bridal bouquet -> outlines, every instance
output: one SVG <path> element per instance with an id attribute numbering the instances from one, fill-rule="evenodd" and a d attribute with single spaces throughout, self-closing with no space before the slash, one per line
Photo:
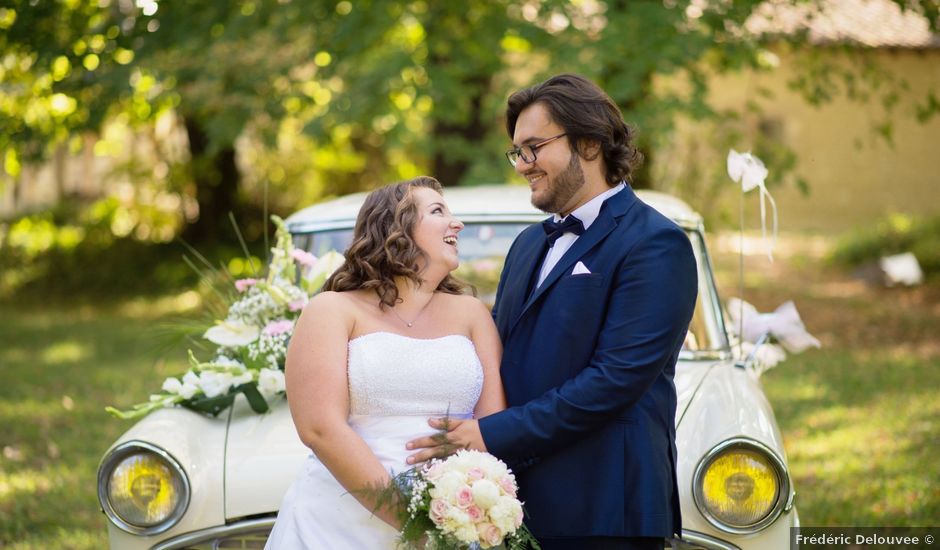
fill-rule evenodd
<path id="1" fill-rule="evenodd" d="M 523 521 L 522 503 L 516 498 L 517 487 L 514 476 L 504 463 L 488 453 L 470 450 L 462 450 L 444 460 L 436 459 L 419 468 L 413 468 L 395 476 L 393 484 L 398 491 L 404 504 L 401 540 L 404 546 L 414 548 L 420 540 L 430 549 L 448 549 L 491 548 L 503 545 L 509 549 L 540 548 Z"/>
<path id="2" fill-rule="evenodd" d="M 253 411 L 260 414 L 268 410 L 267 400 L 284 392 L 284 366 L 288 344 L 295 323 L 310 296 L 319 290 L 331 273 L 343 263 L 343 256 L 333 250 L 318 258 L 305 251 L 294 248 L 289 231 L 281 218 L 272 215 L 277 231 L 267 276 L 261 279 L 248 278 L 236 280 L 234 286 L 236 299 L 230 304 L 226 317 L 204 332 L 203 337 L 217 346 L 213 358 L 202 362 L 189 352 L 190 369 L 180 377 L 169 377 L 164 381 L 160 392 L 151 395 L 149 400 L 124 411 L 107 406 L 107 412 L 124 419 L 140 417 L 158 409 L 177 405 L 215 416 L 230 406 L 238 394 L 244 394 Z"/>

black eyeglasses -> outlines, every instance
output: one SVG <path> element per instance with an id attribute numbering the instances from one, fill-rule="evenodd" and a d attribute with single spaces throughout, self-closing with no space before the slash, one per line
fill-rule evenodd
<path id="1" fill-rule="evenodd" d="M 505 153 L 507 158 L 512 166 L 516 166 L 520 158 L 527 163 L 532 163 L 537 160 L 536 151 L 549 143 L 566 135 L 566 132 L 558 135 L 533 143 L 520 146 L 510 150 Z"/>

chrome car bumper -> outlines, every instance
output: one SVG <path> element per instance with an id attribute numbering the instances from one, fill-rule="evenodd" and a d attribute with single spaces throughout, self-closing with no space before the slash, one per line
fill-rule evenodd
<path id="1" fill-rule="evenodd" d="M 741 550 L 738 546 L 734 544 L 699 532 L 683 529 L 681 539 L 668 539 L 666 542 L 666 548 L 670 548 L 674 550 Z"/>
<path id="2" fill-rule="evenodd" d="M 214 550 L 237 549 L 263 549 L 275 521 L 275 517 L 260 518 L 240 521 L 236 523 L 193 532 L 178 536 L 153 546 L 151 550 Z"/>
<path id="3" fill-rule="evenodd" d="M 237 549 L 263 549 L 275 521 L 274 517 L 253 519 L 185 534 L 153 546 L 151 550 L 214 550 Z M 681 539 L 667 539 L 665 547 L 675 550 L 741 550 L 737 545 L 696 531 L 683 530 Z"/>

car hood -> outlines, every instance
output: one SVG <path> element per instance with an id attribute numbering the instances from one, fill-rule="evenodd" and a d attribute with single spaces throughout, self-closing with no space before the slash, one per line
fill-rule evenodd
<path id="1" fill-rule="evenodd" d="M 302 444 L 295 430 L 285 398 L 281 396 L 270 401 L 271 409 L 267 414 L 257 414 L 251 411 L 244 399 L 239 398 L 234 406 L 230 420 L 225 455 L 225 516 L 227 520 L 260 514 L 273 513 L 278 510 L 284 495 L 311 451 Z"/>
<path id="2" fill-rule="evenodd" d="M 680 425 L 689 406 L 710 370 L 721 362 L 717 361 L 702 361 L 680 360 L 677 364 L 675 377 L 674 379 L 677 395 L 676 428 Z"/>
<path id="3" fill-rule="evenodd" d="M 243 399 L 237 399 L 230 418 L 225 457 L 225 516 L 227 520 L 276 512 L 287 489 L 293 481 L 310 451 L 297 436 L 284 396 L 272 401 L 270 412 L 260 415 L 253 413 Z M 678 401 L 677 422 L 678 426 L 710 370 L 716 365 L 717 361 L 680 361 L 677 365 L 675 380 Z"/>

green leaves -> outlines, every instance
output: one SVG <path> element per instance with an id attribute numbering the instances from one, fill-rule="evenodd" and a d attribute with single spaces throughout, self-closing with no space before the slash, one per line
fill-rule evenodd
<path id="1" fill-rule="evenodd" d="M 6 54 L 0 73 L 0 151 L 11 174 L 23 160 L 44 156 L 48 145 L 116 118 L 149 125 L 171 108 L 200 139 L 191 138 L 185 181 L 172 182 L 178 190 L 194 182 L 201 215 L 225 216 L 212 208 L 234 208 L 236 196 L 256 198 L 262 185 L 271 184 L 286 206 L 430 172 L 448 185 L 500 181 L 514 177 L 500 156 L 508 141 L 501 123 L 507 96 L 514 90 L 563 71 L 579 72 L 598 82 L 619 104 L 628 120 L 640 128 L 641 144 L 648 158 L 671 143 L 677 118 L 735 123 L 733 115 L 714 111 L 708 103 L 713 75 L 743 70 L 776 70 L 763 41 L 746 24 L 762 1 L 708 2 L 681 0 L 655 2 L 603 1 L 595 2 L 476 0 L 461 2 L 287 2 L 273 0 L 238 3 L 205 1 L 148 3 L 108 2 L 37 3 L 21 0 L 0 10 L 0 46 Z M 794 83 L 809 102 L 824 103 L 842 94 L 884 102 L 886 111 L 898 101 L 892 94 L 872 94 L 823 63 L 809 60 Z M 935 30 L 937 9 L 934 0 L 894 1 L 926 17 Z M 924 97 L 914 115 L 924 121 L 940 110 L 933 94 Z M 238 140 L 240 163 L 219 164 L 219 155 L 233 156 Z M 875 81 L 866 67 L 852 65 L 860 73 L 856 81 Z M 793 46 L 803 44 L 808 36 L 795 33 L 784 36 Z M 788 4 L 811 7 L 822 0 L 791 0 Z M 663 81 L 682 80 L 682 90 L 662 85 Z M 205 188 L 226 189 L 216 196 Z M 725 151 L 723 142 L 711 149 Z"/>

